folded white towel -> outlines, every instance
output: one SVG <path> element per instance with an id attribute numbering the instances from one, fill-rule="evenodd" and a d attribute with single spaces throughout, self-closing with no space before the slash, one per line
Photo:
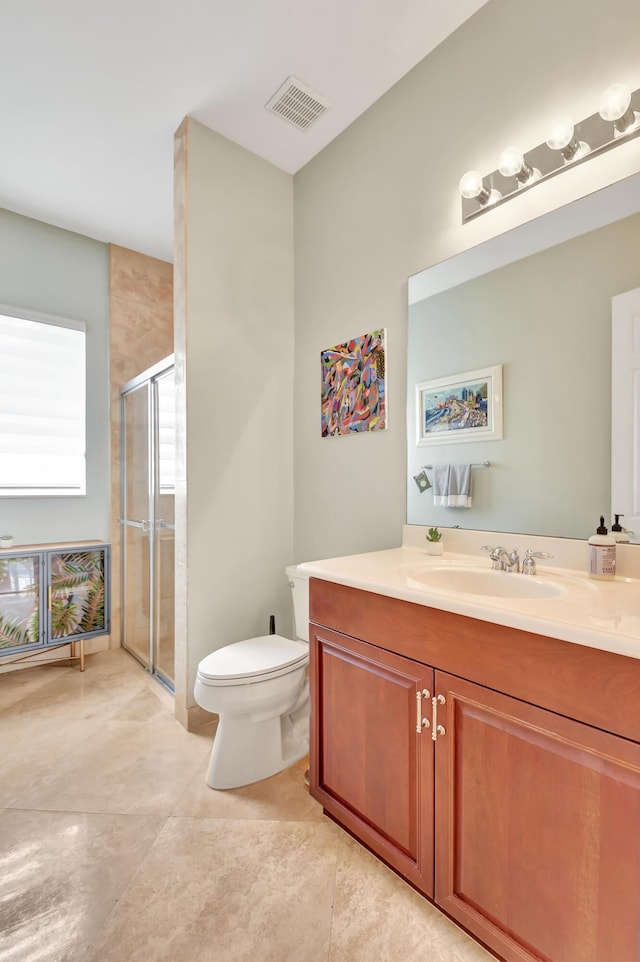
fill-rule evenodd
<path id="1" fill-rule="evenodd" d="M 461 507 L 468 507 L 472 506 L 471 487 L 471 464 L 436 464 L 431 469 L 434 506 Z"/>

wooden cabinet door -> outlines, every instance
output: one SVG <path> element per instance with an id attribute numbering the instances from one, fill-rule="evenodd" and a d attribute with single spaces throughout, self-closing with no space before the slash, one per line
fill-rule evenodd
<path id="1" fill-rule="evenodd" d="M 433 672 L 418 663 L 311 624 L 311 682 L 312 692 L 310 793 L 323 804 L 324 810 L 424 893 L 433 895 L 433 745 L 430 728 L 417 723 L 419 718 L 430 722 Z"/>
<path id="2" fill-rule="evenodd" d="M 437 671 L 434 690 L 446 698 L 438 716 L 446 731 L 436 741 L 435 901 L 450 915 L 506 959 L 563 962 L 630 962 L 640 959 L 640 746 L 634 743 Z"/>

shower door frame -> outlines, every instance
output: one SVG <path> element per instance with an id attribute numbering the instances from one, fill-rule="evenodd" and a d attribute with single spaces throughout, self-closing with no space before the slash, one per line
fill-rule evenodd
<path id="1" fill-rule="evenodd" d="M 173 693 L 175 689 L 175 680 L 167 677 L 156 665 L 157 617 L 157 570 L 156 531 L 158 527 L 175 527 L 155 517 L 159 485 L 158 478 L 158 465 L 159 429 L 157 381 L 175 368 L 175 355 L 171 354 L 127 382 L 120 390 L 120 456 L 121 511 L 119 520 L 121 535 L 121 587 L 120 628 L 123 647 L 142 664 L 146 671 L 156 678 Z M 127 549 L 127 530 L 129 526 L 141 529 L 144 534 L 149 534 L 149 648 L 147 662 L 142 661 L 138 653 L 126 645 Z M 126 455 L 127 433 L 125 413 L 126 397 L 148 385 L 147 410 L 147 424 L 148 519 L 139 522 L 129 520 L 127 506 L 127 474 Z"/>

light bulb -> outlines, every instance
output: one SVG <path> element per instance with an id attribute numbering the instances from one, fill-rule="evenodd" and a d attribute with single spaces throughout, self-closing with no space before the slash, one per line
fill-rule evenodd
<path id="1" fill-rule="evenodd" d="M 574 138 L 574 126 L 569 117 L 563 116 L 555 119 L 550 125 L 548 129 L 546 142 L 549 147 L 554 150 L 561 150 L 569 145 Z"/>
<path id="2" fill-rule="evenodd" d="M 522 171 L 524 164 L 524 157 L 520 150 L 515 146 L 511 146 L 503 150 L 499 159 L 499 170 L 502 175 L 506 177 L 515 176 Z"/>
<path id="3" fill-rule="evenodd" d="M 548 127 L 546 143 L 550 149 L 561 151 L 564 159 L 565 164 L 575 161 L 587 155 L 591 149 L 585 141 L 578 141 L 575 136 L 575 128 L 569 117 L 563 116 L 555 119 Z"/>
<path id="4" fill-rule="evenodd" d="M 481 174 L 473 169 L 465 173 L 460 180 L 459 185 L 459 189 L 462 197 L 469 200 L 476 199 L 483 207 L 496 202 L 501 196 L 500 192 L 494 188 L 489 189 L 484 186 Z"/>
<path id="5" fill-rule="evenodd" d="M 600 102 L 599 111 L 600 116 L 605 120 L 610 121 L 614 121 L 623 117 L 630 105 L 631 99 L 631 94 L 629 88 L 624 84 L 613 84 L 606 89 L 602 95 Z"/>
<path id="6" fill-rule="evenodd" d="M 525 160 L 521 151 L 516 146 L 512 146 L 505 148 L 500 155 L 498 168 L 500 173 L 505 177 L 516 177 L 518 188 L 526 186 L 534 181 L 539 179 L 541 175 L 539 170 L 530 166 Z"/>
<path id="7" fill-rule="evenodd" d="M 482 177 L 478 171 L 470 170 L 465 173 L 460 180 L 459 185 L 459 189 L 462 196 L 467 199 L 472 199 L 479 196 L 483 189 Z"/>
<path id="8" fill-rule="evenodd" d="M 614 123 L 616 137 L 626 134 L 638 128 L 640 121 L 640 114 L 631 110 L 631 92 L 625 84 L 613 84 L 604 91 L 600 101 L 599 114 L 603 119 Z"/>

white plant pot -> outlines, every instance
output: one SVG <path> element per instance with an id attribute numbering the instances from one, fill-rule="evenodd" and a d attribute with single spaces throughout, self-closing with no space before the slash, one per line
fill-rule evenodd
<path id="1" fill-rule="evenodd" d="M 430 555 L 437 556 L 442 555 L 444 550 L 444 546 L 443 541 L 434 542 L 426 541 L 426 547 L 427 553 Z"/>
<path id="2" fill-rule="evenodd" d="M 14 541 L 13 537 L 11 536 L 9 537 L 0 537 L 0 549 L 7 549 L 13 547 Z"/>

